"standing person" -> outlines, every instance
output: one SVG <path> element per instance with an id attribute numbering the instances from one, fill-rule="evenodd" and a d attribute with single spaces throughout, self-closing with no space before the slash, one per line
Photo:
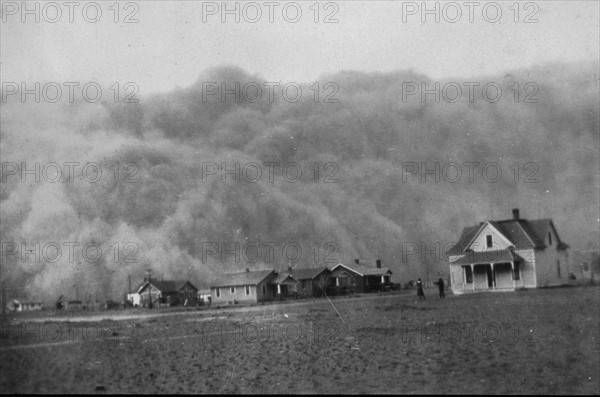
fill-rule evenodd
<path id="1" fill-rule="evenodd" d="M 442 278 L 439 278 L 438 281 L 434 282 L 434 283 L 438 285 L 439 291 L 439 295 L 440 299 L 445 299 L 444 282 Z"/>
<path id="2" fill-rule="evenodd" d="M 423 289 L 422 283 L 420 277 L 417 281 L 417 294 L 420 301 L 422 297 L 423 300 L 426 300 Z"/>

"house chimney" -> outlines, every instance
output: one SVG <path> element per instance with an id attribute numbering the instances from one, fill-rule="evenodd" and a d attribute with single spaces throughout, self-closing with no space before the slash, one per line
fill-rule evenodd
<path id="1" fill-rule="evenodd" d="M 355 264 L 359 264 L 360 260 L 359 262 L 359 259 L 355 259 Z"/>
<path id="2" fill-rule="evenodd" d="M 517 208 L 513 209 L 512 210 L 513 218 L 514 220 L 518 220 L 519 218 L 519 209 Z"/>
<path id="3" fill-rule="evenodd" d="M 291 275 L 293 269 L 292 266 L 288 266 L 288 271 Z"/>
<path id="4" fill-rule="evenodd" d="M 381 267 L 381 261 L 382 260 L 378 259 L 376 261 L 376 266 L 379 270 Z"/>

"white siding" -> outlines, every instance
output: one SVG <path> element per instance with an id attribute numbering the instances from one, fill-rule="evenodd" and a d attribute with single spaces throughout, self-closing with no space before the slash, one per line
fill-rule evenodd
<path id="1" fill-rule="evenodd" d="M 462 292 L 471 288 L 471 284 L 464 284 L 464 278 L 462 266 L 458 265 L 450 265 L 451 279 L 451 288 L 453 292 L 458 293 Z"/>
<path id="2" fill-rule="evenodd" d="M 512 289 L 513 287 L 512 267 L 511 267 L 510 263 L 506 264 L 495 264 L 494 269 L 496 285 L 496 289 L 504 289 L 508 288 Z"/>
<path id="3" fill-rule="evenodd" d="M 568 282 L 568 269 L 565 251 L 557 251 L 553 234 L 553 245 L 544 249 L 536 250 L 536 269 L 537 283 L 538 287 L 553 286 L 565 284 Z M 559 266 L 560 268 L 560 275 L 559 272 Z M 548 241 L 546 236 L 546 242 Z"/>
<path id="4" fill-rule="evenodd" d="M 534 288 L 537 286 L 536 282 L 535 259 L 535 254 L 533 249 L 524 249 L 515 251 L 524 261 L 519 264 L 521 273 L 521 280 L 516 282 L 516 287 Z"/>
<path id="5" fill-rule="evenodd" d="M 488 285 L 488 275 L 487 270 L 489 267 L 489 265 L 474 265 L 474 276 L 475 290 L 487 290 L 492 289 Z"/>
<path id="6" fill-rule="evenodd" d="M 471 244 L 470 248 L 476 252 L 489 251 L 502 250 L 507 248 L 512 245 L 508 240 L 497 231 L 492 225 L 486 224 Z M 493 248 L 487 248 L 487 242 L 486 238 L 487 234 L 492 236 Z"/>

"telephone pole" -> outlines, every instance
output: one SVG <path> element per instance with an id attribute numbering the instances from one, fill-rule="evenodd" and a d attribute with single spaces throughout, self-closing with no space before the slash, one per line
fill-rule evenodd
<path id="1" fill-rule="evenodd" d="M 1 298 L 2 302 L 2 314 L 5 315 L 6 313 L 6 285 L 5 281 L 1 281 L 0 283 L 0 287 L 2 288 Z"/>
<path id="2" fill-rule="evenodd" d="M 147 270 L 148 276 L 148 285 L 149 303 L 149 308 L 151 309 L 153 308 L 151 292 L 151 269 L 149 269 Z"/>
<path id="3" fill-rule="evenodd" d="M 0 286 L 1 290 L 0 297 L 2 308 L 2 315 L 6 315 L 6 285 L 4 281 L 2 279 L 2 262 L 0 262 Z"/>

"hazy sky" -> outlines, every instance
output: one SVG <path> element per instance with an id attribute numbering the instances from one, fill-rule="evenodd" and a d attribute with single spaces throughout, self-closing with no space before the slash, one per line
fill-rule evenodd
<path id="1" fill-rule="evenodd" d="M 515 13 L 515 1 L 475 2 L 472 7 L 462 0 L 454 3 L 427 1 L 428 9 L 438 6 L 440 21 L 436 22 L 433 13 L 422 23 L 422 2 L 370 1 L 318 2 L 319 22 L 315 23 L 314 1 L 270 2 L 228 2 L 228 8 L 238 7 L 240 21 L 236 24 L 234 15 L 223 14 L 222 2 L 178 1 L 154 1 L 120 2 L 117 24 L 112 1 L 98 3 L 102 13 L 97 23 L 86 22 L 95 18 L 96 10 L 93 2 L 81 2 L 73 11 L 73 22 L 69 22 L 69 8 L 59 1 L 61 15 L 58 19 L 57 8 L 42 2 L 27 2 L 33 11 L 38 3 L 40 22 L 34 22 L 35 14 L 23 15 L 21 2 L 3 2 L 3 20 L 1 26 L 2 82 L 63 81 L 93 81 L 136 82 L 140 88 L 140 94 L 188 86 L 207 68 L 224 64 L 234 64 L 271 81 L 296 81 L 309 82 L 323 74 L 341 70 L 378 71 L 413 69 L 436 78 L 447 76 L 466 77 L 497 72 L 552 61 L 598 60 L 599 54 L 599 1 L 552 1 L 518 2 L 519 15 Z M 302 13 L 297 23 L 291 23 L 296 16 L 297 4 Z M 123 19 L 130 14 L 137 23 L 123 23 Z M 323 23 L 328 16 L 338 23 Z"/>

